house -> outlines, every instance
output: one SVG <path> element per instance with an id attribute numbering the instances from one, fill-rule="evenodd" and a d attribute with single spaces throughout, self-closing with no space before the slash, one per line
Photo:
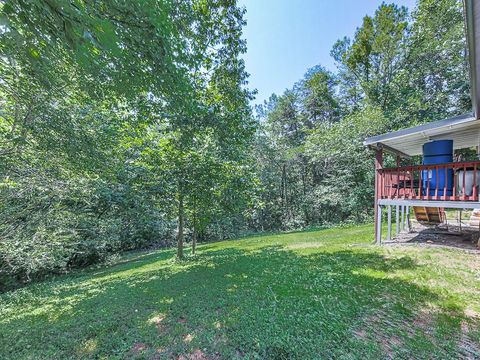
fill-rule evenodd
<path id="1" fill-rule="evenodd" d="M 368 138 L 363 143 L 375 151 L 375 238 L 377 243 L 381 243 L 382 235 L 382 208 L 387 207 L 388 224 L 387 238 L 391 238 L 392 207 L 396 207 L 397 229 L 399 224 L 403 224 L 411 207 L 435 208 L 440 209 L 446 208 L 469 209 L 480 208 L 479 196 L 480 170 L 480 0 L 465 0 L 466 29 L 470 70 L 471 93 L 473 109 L 471 113 L 389 133 Z M 476 147 L 477 159 L 470 161 L 453 161 L 454 150 Z M 411 158 L 420 154 L 423 158 L 422 164 L 418 165 L 400 166 L 400 158 Z M 393 154 L 397 159 L 397 167 L 385 168 L 383 163 L 384 151 Z M 399 213 L 403 219 L 400 223 Z"/>

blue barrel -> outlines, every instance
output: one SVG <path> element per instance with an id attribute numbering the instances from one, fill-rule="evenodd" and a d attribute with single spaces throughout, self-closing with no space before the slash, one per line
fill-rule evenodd
<path id="1" fill-rule="evenodd" d="M 454 176 L 453 169 L 448 169 L 446 174 L 444 169 L 439 169 L 438 174 L 435 169 L 422 171 L 422 180 L 423 194 L 427 196 L 427 188 L 430 187 L 430 196 L 434 196 L 437 188 L 438 188 L 437 195 L 442 196 L 444 195 L 445 182 L 446 184 L 446 195 L 451 197 L 453 188 L 453 180 Z M 427 165 L 447 163 L 453 162 L 453 140 L 438 140 L 423 144 L 423 164 Z"/>

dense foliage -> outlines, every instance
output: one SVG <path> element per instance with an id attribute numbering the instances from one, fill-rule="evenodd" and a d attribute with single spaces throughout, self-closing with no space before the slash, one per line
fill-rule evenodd
<path id="1" fill-rule="evenodd" d="M 186 231 L 200 237 L 220 238 L 229 234 L 231 226 L 250 202 L 253 177 L 247 151 L 255 130 L 248 104 L 252 94 L 245 89 L 246 75 L 240 55 L 246 50 L 241 35 L 244 11 L 231 0 L 215 0 L 119 2 L 113 1 L 31 1 L 9 0 L 0 4 L 0 102 L 0 283 L 21 281 L 50 272 L 61 272 L 75 266 L 82 266 L 98 261 L 115 252 L 144 246 L 172 244 L 177 237 L 179 258 L 183 256 L 183 242 Z"/>
<path id="2" fill-rule="evenodd" d="M 258 117 L 253 118 L 249 104 L 252 99 L 241 55 L 247 50 L 242 35 L 244 11 L 232 0 L 146 0 L 139 2 L 64 0 L 7 0 L 0 3 L 0 289 L 40 276 L 101 261 L 120 251 L 142 247 L 177 245 L 177 257 L 183 257 L 184 241 L 191 241 L 193 253 L 197 240 L 224 239 L 246 231 L 288 229 L 350 221 L 363 222 L 371 216 L 373 195 L 371 153 L 361 145 L 365 136 L 464 112 L 470 107 L 462 9 L 458 0 L 421 0 L 410 15 L 404 7 L 382 4 L 373 16 L 366 16 L 353 39 L 343 38 L 331 50 L 339 68 L 334 74 L 319 65 L 308 71 L 304 78 L 281 96 L 272 95 L 271 100 L 257 109 Z"/>
<path id="3" fill-rule="evenodd" d="M 333 73 L 320 66 L 310 69 L 302 79 L 281 96 L 273 96 L 256 110 L 261 120 L 256 149 L 257 166 L 263 187 L 261 198 L 263 206 L 255 212 L 253 227 L 264 230 L 285 229 L 345 222 L 359 222 L 371 219 L 373 208 L 373 153 L 364 147 L 362 143 L 365 137 L 471 111 L 462 3 L 455 0 L 420 0 L 411 15 L 404 7 L 382 4 L 372 16 L 366 16 L 352 39 L 344 37 L 334 45 L 331 53 L 337 64 L 337 72 Z"/>

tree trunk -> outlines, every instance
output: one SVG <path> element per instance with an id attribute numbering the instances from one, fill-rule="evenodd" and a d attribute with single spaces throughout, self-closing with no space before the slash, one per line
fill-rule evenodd
<path id="1" fill-rule="evenodd" d="M 287 164 L 283 164 L 282 171 L 282 206 L 286 212 L 287 206 Z"/>
<path id="2" fill-rule="evenodd" d="M 194 256 L 196 252 L 197 238 L 197 234 L 195 226 L 193 230 L 192 245 L 192 253 Z"/>
<path id="3" fill-rule="evenodd" d="M 193 220 L 193 228 L 192 245 L 192 253 L 194 256 L 196 252 L 197 238 L 197 234 L 196 217 L 196 208 L 194 209 Z"/>
<path id="4" fill-rule="evenodd" d="M 178 212 L 178 223 L 177 244 L 177 258 L 179 259 L 183 259 L 184 255 L 184 212 L 183 195 L 180 191 L 179 199 Z"/>
<path id="5" fill-rule="evenodd" d="M 301 171 L 303 190 L 303 208 L 305 225 L 309 225 L 309 218 L 310 220 L 309 212 L 307 207 L 308 202 L 306 201 L 307 189 L 307 175 L 308 177 L 306 160 L 302 157 L 301 158 L 301 163 L 302 171 Z"/>

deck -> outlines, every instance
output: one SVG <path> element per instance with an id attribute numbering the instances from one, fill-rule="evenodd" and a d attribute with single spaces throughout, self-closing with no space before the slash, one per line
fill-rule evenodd
<path id="1" fill-rule="evenodd" d="M 480 208 L 479 195 L 480 173 L 480 161 L 469 161 L 467 162 L 455 162 L 431 165 L 417 165 L 389 168 L 376 168 L 376 241 L 379 245 L 382 241 L 382 207 L 387 207 L 387 241 L 391 239 L 393 207 L 395 209 L 397 232 L 410 228 L 409 213 L 410 207 L 429 207 L 446 208 L 469 209 Z M 382 163 L 378 160 L 377 165 Z"/>
<path id="2" fill-rule="evenodd" d="M 469 161 L 430 165 L 417 165 L 377 169 L 377 204 L 382 205 L 395 205 L 400 204 L 412 206 L 426 206 L 460 208 L 473 208 L 479 206 L 479 193 L 478 184 L 480 184 L 480 161 Z"/>

